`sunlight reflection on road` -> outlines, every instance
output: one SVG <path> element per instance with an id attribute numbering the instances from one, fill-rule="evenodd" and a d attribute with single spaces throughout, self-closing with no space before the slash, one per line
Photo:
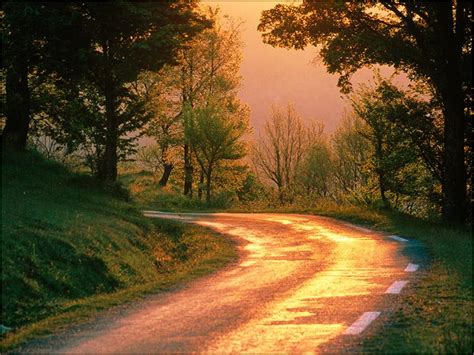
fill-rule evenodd
<path id="1" fill-rule="evenodd" d="M 275 214 L 232 214 L 228 213 L 208 214 L 177 214 L 146 211 L 147 216 L 171 219 L 200 224 L 231 236 L 236 242 L 241 254 L 239 262 L 184 289 L 158 298 L 158 306 L 152 304 L 116 321 L 111 325 L 66 350 L 78 353 L 104 351 L 109 352 L 141 352 L 268 353 L 282 352 L 315 353 L 322 344 L 338 342 L 337 338 L 364 312 L 372 310 L 394 278 L 406 265 L 406 260 L 399 256 L 395 243 L 385 242 L 375 233 L 356 228 L 327 218 L 307 216 Z"/>
<path id="2" fill-rule="evenodd" d="M 326 317 L 326 322 L 318 323 L 319 315 L 328 311 L 323 309 L 325 305 L 320 299 L 349 298 L 367 295 L 384 290 L 384 285 L 372 281 L 374 273 L 385 272 L 377 268 L 361 265 L 360 259 L 354 258 L 354 250 L 373 251 L 377 246 L 377 241 L 363 236 L 359 233 L 358 237 L 347 235 L 340 231 L 333 231 L 304 218 L 286 218 L 268 217 L 266 220 L 289 226 L 296 231 L 303 233 L 310 239 L 325 239 L 334 243 L 334 250 L 331 258 L 334 262 L 330 267 L 319 273 L 290 294 L 268 305 L 263 316 L 246 323 L 230 335 L 228 334 L 207 350 L 211 352 L 239 352 L 251 350 L 253 352 L 272 352 L 280 346 L 287 351 L 300 351 L 304 349 L 311 349 L 316 352 L 317 346 L 330 340 L 343 333 L 349 324 L 337 317 Z"/>

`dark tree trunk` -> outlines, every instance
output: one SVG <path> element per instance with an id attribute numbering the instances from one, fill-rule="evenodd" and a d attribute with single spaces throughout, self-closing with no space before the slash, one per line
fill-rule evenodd
<path id="1" fill-rule="evenodd" d="M 206 202 L 209 203 L 211 198 L 212 193 L 211 190 L 211 184 L 212 170 L 213 169 L 209 168 L 206 173 Z"/>
<path id="2" fill-rule="evenodd" d="M 167 184 L 170 176 L 173 169 L 173 165 L 171 164 L 164 164 L 164 170 L 161 178 L 159 182 L 159 185 L 163 187 L 165 187 Z"/>
<path id="3" fill-rule="evenodd" d="M 467 179 L 465 161 L 464 142 L 467 124 L 464 112 L 464 102 L 461 55 L 462 45 L 462 31 L 464 24 L 460 3 L 457 4 L 456 19 L 456 25 L 453 21 L 451 2 L 440 3 L 441 8 L 439 19 L 440 26 L 439 33 L 442 48 L 445 56 L 442 69 L 436 83 L 443 104 L 444 114 L 444 143 L 443 198 L 443 216 L 446 221 L 453 223 L 464 223 L 467 216 Z"/>
<path id="4" fill-rule="evenodd" d="M 386 196 L 386 179 L 385 172 L 381 165 L 382 165 L 383 156 L 382 139 L 382 133 L 376 130 L 376 159 L 377 163 L 376 172 L 378 177 L 380 197 L 385 208 L 389 206 L 389 202 Z"/>
<path id="5" fill-rule="evenodd" d="M 462 92 L 454 84 L 451 78 L 447 80 L 450 83 L 448 91 L 443 97 L 444 105 L 444 114 L 445 118 L 444 125 L 444 141 L 445 145 L 444 154 L 444 160 L 443 193 L 444 197 L 443 206 L 443 216 L 445 220 L 455 223 L 463 223 L 466 218 L 467 209 L 466 201 L 467 197 L 466 190 L 467 184 L 464 151 L 464 143 L 466 124 L 463 109 L 463 105 Z"/>
<path id="6" fill-rule="evenodd" d="M 200 175 L 200 177 L 198 189 L 198 197 L 200 201 L 202 199 L 203 187 L 204 181 L 205 179 L 203 170 L 201 170 Z"/>
<path id="7" fill-rule="evenodd" d="M 93 161 L 90 162 L 91 169 L 92 171 L 99 180 L 104 181 L 106 176 L 105 171 L 106 171 L 105 164 L 106 166 L 105 156 L 98 153 L 96 157 L 97 160 L 95 162 Z"/>
<path id="8" fill-rule="evenodd" d="M 185 172 L 184 181 L 184 195 L 187 196 L 192 197 L 193 173 L 193 168 L 191 160 L 191 150 L 188 144 L 184 144 L 184 174 Z"/>
<path id="9" fill-rule="evenodd" d="M 2 141 L 6 144 L 18 150 L 25 150 L 30 122 L 30 92 L 28 84 L 28 68 L 25 58 L 17 58 L 11 66 L 7 69 L 6 80 L 6 123 L 2 135 Z"/>
<path id="10" fill-rule="evenodd" d="M 386 196 L 386 190 L 385 177 L 383 171 L 380 170 L 376 173 L 378 174 L 379 182 L 379 186 L 380 196 L 384 207 L 388 207 L 389 206 L 389 202 Z"/>
<path id="11" fill-rule="evenodd" d="M 106 125 L 105 161 L 104 180 L 108 183 L 112 183 L 116 181 L 117 175 L 117 151 L 118 129 L 118 123 L 115 109 L 116 103 L 115 89 L 112 83 L 108 82 L 105 87 Z"/>
<path id="12" fill-rule="evenodd" d="M 278 186 L 278 193 L 280 204 L 283 205 L 285 201 L 284 193 L 283 188 L 283 186 L 279 185 Z"/>

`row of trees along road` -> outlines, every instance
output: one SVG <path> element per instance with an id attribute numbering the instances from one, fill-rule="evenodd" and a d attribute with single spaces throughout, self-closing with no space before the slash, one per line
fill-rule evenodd
<path id="1" fill-rule="evenodd" d="M 330 136 L 325 135 L 323 124 L 302 119 L 291 105 L 284 107 L 274 106 L 261 134 L 254 147 L 252 154 L 253 161 L 259 176 L 276 188 L 276 197 L 280 204 L 291 203 L 318 205 L 321 201 L 329 200 L 366 205 L 377 205 L 381 202 L 383 207 L 395 208 L 404 212 L 423 217 L 438 215 L 440 203 L 440 185 L 441 181 L 439 167 L 441 139 L 438 109 L 417 89 L 402 91 L 386 79 L 376 75 L 374 85 L 363 85 L 350 96 L 352 111 L 344 116 L 338 129 Z"/>
<path id="2" fill-rule="evenodd" d="M 264 41 L 274 46 L 301 49 L 309 45 L 318 46 L 324 63 L 330 73 L 340 74 L 339 85 L 344 92 L 350 91 L 350 76 L 360 68 L 377 64 L 390 65 L 407 73 L 410 78 L 423 81 L 428 84 L 443 113 L 442 177 L 443 215 L 448 222 L 464 222 L 467 214 L 467 190 L 468 180 L 466 172 L 467 158 L 465 153 L 470 144 L 470 132 L 469 125 L 472 79 L 472 3 L 463 1 L 423 2 L 403 1 L 387 2 L 371 1 L 357 2 L 304 1 L 297 5 L 277 5 L 272 9 L 263 12 L 259 28 L 263 33 Z"/>
<path id="3" fill-rule="evenodd" d="M 143 126 L 149 118 L 139 95 L 133 92 L 133 83 L 144 70 L 157 71 L 167 64 L 174 64 L 181 49 L 198 33 L 212 25 L 212 21 L 197 12 L 197 1 L 157 1 L 153 2 L 5 2 L 2 9 L 3 67 L 6 77 L 6 122 L 3 132 L 3 142 L 20 151 L 25 148 L 33 117 L 34 121 L 50 120 L 44 126 L 60 139 L 62 135 L 69 145 L 83 145 L 95 147 L 94 151 L 97 175 L 106 182 L 114 182 L 117 176 L 117 164 L 120 146 L 126 146 L 130 138 L 122 137 L 131 131 Z M 90 134 L 84 132 L 89 128 Z"/>

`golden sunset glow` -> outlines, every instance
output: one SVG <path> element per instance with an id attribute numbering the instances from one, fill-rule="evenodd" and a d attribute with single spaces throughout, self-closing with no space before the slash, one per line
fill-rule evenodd
<path id="1" fill-rule="evenodd" d="M 472 170 L 472 3 L 464 1 L 341 1 L 307 0 L 255 1 L 170 0 L 85 2 L 6 1 L 2 3 L 1 135 L 2 161 L 1 242 L 2 294 L 0 352 L 8 354 L 386 354 L 465 354 L 473 351 Z"/>
<path id="2" fill-rule="evenodd" d="M 349 109 L 347 102 L 342 96 L 337 85 L 338 76 L 327 73 L 326 69 L 318 58 L 317 50 L 313 47 L 309 47 L 302 51 L 298 51 L 272 47 L 262 42 L 261 34 L 257 30 L 261 12 L 272 8 L 279 3 L 286 4 L 299 2 L 287 1 L 276 2 L 270 1 L 206 1 L 202 3 L 220 7 L 223 14 L 242 19 L 245 23 L 242 38 L 244 44 L 241 71 L 243 81 L 240 91 L 240 98 L 251 107 L 251 122 L 256 131 L 260 130 L 268 116 L 271 105 L 293 103 L 297 112 L 307 120 L 317 120 L 324 123 L 327 132 L 331 133 L 338 125 L 345 111 Z M 364 69 L 355 75 L 353 80 L 355 84 L 366 82 L 372 78 L 373 74 L 370 69 Z M 388 75 L 393 70 L 383 67 L 382 72 Z M 406 79 L 400 76 L 399 82 L 406 83 Z"/>

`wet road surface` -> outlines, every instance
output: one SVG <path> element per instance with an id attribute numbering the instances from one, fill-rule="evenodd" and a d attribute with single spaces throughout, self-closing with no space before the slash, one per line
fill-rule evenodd
<path id="1" fill-rule="evenodd" d="M 104 313 L 92 322 L 49 338 L 33 342 L 20 350 L 27 352 L 108 353 L 205 352 L 209 353 L 316 352 L 344 352 L 353 349 L 364 334 L 374 330 L 383 319 L 379 314 L 402 301 L 404 287 L 414 276 L 406 271 L 409 263 L 413 261 L 403 253 L 404 243 L 374 232 L 324 217 L 281 214 L 176 214 L 145 211 L 148 217 L 165 218 L 195 223 L 209 227 L 227 235 L 236 241 L 242 257 L 237 263 L 211 275 L 190 283 L 179 289 L 152 296 L 131 306 L 117 308 Z M 403 287 L 393 294 L 387 290 Z"/>

